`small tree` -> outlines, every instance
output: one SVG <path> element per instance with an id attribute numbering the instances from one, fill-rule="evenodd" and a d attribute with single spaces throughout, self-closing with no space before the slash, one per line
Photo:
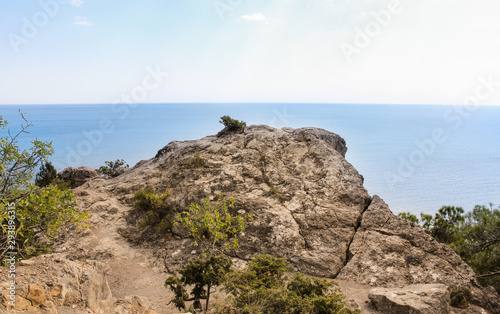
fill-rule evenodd
<path id="1" fill-rule="evenodd" d="M 245 220 L 252 220 L 251 215 L 242 216 L 238 215 L 234 216 L 230 214 L 229 209 L 234 207 L 234 197 L 228 200 L 220 198 L 214 204 L 207 197 L 202 205 L 191 203 L 188 210 L 178 214 L 176 216 L 180 223 L 189 230 L 195 240 L 194 246 L 201 245 L 202 250 L 212 253 L 223 253 L 229 249 L 238 249 L 239 245 L 237 237 L 239 233 L 245 231 Z"/>
<path id="2" fill-rule="evenodd" d="M 35 184 L 40 187 L 45 187 L 47 186 L 56 180 L 57 176 L 57 171 L 51 162 L 46 162 L 41 165 L 40 170 L 36 176 Z"/>
<path id="3" fill-rule="evenodd" d="M 122 159 L 118 159 L 115 161 L 105 161 L 105 166 L 101 166 L 98 170 L 101 174 L 108 176 L 114 177 L 122 173 L 125 169 L 129 168 L 129 165 Z"/>
<path id="4" fill-rule="evenodd" d="M 221 117 L 221 120 L 219 122 L 225 126 L 225 130 L 228 131 L 242 131 L 244 130 L 246 126 L 246 122 L 234 119 L 227 115 Z"/>
<path id="5" fill-rule="evenodd" d="M 185 301 L 194 301 L 194 308 L 201 308 L 201 299 L 206 300 L 204 310 L 208 310 L 211 293 L 211 288 L 220 285 L 224 277 L 230 270 L 232 262 L 222 254 L 229 249 L 237 249 L 239 245 L 237 236 L 245 230 L 245 220 L 252 220 L 251 216 L 230 215 L 229 209 L 234 207 L 234 199 L 227 200 L 220 198 L 213 204 L 207 197 L 202 205 L 191 203 L 188 211 L 180 213 L 176 216 L 180 223 L 189 230 L 195 241 L 194 246 L 202 246 L 203 252 L 198 259 L 188 261 L 188 265 L 184 269 L 180 269 L 181 278 L 169 277 L 164 284 L 175 293 L 175 297 L 172 301 L 179 310 L 185 309 Z M 184 285 L 193 285 L 190 298 Z"/>

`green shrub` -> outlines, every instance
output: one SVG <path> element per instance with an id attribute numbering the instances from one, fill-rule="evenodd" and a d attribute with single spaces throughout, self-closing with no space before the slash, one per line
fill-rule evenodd
<path id="1" fill-rule="evenodd" d="M 129 166 L 123 159 L 118 159 L 115 161 L 105 161 L 105 166 L 101 166 L 98 170 L 102 175 L 114 177 L 120 174 L 124 170 L 130 167 Z"/>
<path id="2" fill-rule="evenodd" d="M 202 157 L 200 152 L 197 150 L 196 150 L 192 158 L 188 160 L 183 163 L 183 167 L 186 169 L 201 168 L 205 166 L 205 161 Z"/>
<path id="3" fill-rule="evenodd" d="M 471 299 L 471 294 L 470 290 L 466 287 L 457 285 L 453 285 L 449 286 L 448 290 L 450 294 L 451 306 L 461 308 L 467 308 L 469 304 L 469 300 Z"/>
<path id="4" fill-rule="evenodd" d="M 80 228 L 88 227 L 87 222 L 88 218 L 90 217 L 88 213 L 79 211 L 76 203 L 75 197 L 71 191 L 67 190 L 62 191 L 54 187 L 47 187 L 33 192 L 23 199 L 16 203 L 15 210 L 16 242 L 19 258 L 27 258 L 37 255 L 46 253 L 48 248 L 37 240 L 41 235 L 50 240 L 54 240 L 61 230 L 72 225 L 76 226 Z M 6 237 L 8 230 L 9 211 L 4 208 L 5 203 L 0 206 L 0 220 L 2 223 L 2 234 Z"/>
<path id="5" fill-rule="evenodd" d="M 188 210 L 175 216 L 183 226 L 190 231 L 191 235 L 195 240 L 194 245 L 202 247 L 203 251 L 200 257 L 195 260 L 189 260 L 186 267 L 179 270 L 181 278 L 172 276 L 166 280 L 165 285 L 174 292 L 175 296 L 172 301 L 179 310 L 186 310 L 186 301 L 194 301 L 193 306 L 197 309 L 201 309 L 201 299 L 206 300 L 204 311 L 208 310 L 210 297 L 212 292 L 211 288 L 219 286 L 230 269 L 232 262 L 222 254 L 230 249 L 236 250 L 239 246 L 238 235 L 245 230 L 245 220 L 252 220 L 251 216 L 230 215 L 229 209 L 234 207 L 234 199 L 226 200 L 219 196 L 218 200 L 212 203 L 207 197 L 202 205 L 191 203 Z M 191 296 L 187 293 L 185 285 L 193 285 Z"/>
<path id="6" fill-rule="evenodd" d="M 229 131 L 243 131 L 246 127 L 246 122 L 237 120 L 230 117 L 230 116 L 224 115 L 226 116 L 221 117 L 219 122 L 224 125 L 226 130 Z"/>
<path id="7" fill-rule="evenodd" d="M 407 220 L 416 224 L 420 223 L 419 222 L 419 220 L 415 215 L 408 212 L 402 212 L 397 215 L 403 219 Z"/>
<path id="8" fill-rule="evenodd" d="M 289 280 L 284 274 L 289 269 L 287 261 L 281 258 L 277 258 L 267 255 L 253 257 L 247 269 L 234 271 L 229 274 L 223 288 L 230 294 L 222 303 L 217 305 L 219 313 L 295 313 L 359 313 L 359 310 L 352 310 L 345 306 L 345 298 L 340 292 L 335 283 L 314 277 L 307 277 L 303 274 L 297 273 Z"/>
<path id="9" fill-rule="evenodd" d="M 19 150 L 19 138 L 32 126 L 20 111 L 21 116 L 25 123 L 21 125 L 21 129 L 17 132 L 6 132 L 4 137 L 0 137 L 0 225 L 1 229 L 0 242 L 0 259 L 4 260 L 13 251 L 17 252 L 16 259 L 23 259 L 50 251 L 45 240 L 53 240 L 60 234 L 61 230 L 74 226 L 78 228 L 87 226 L 86 222 L 89 216 L 86 212 L 79 212 L 73 193 L 66 189 L 61 190 L 54 185 L 54 181 L 50 182 L 54 177 L 54 169 L 48 163 L 42 164 L 54 152 L 51 143 L 35 140 L 31 142 L 32 146 L 27 150 Z M 46 186 L 41 188 L 35 184 L 35 169 L 41 166 L 42 172 L 38 177 L 40 185 Z M 8 123 L 0 115 L 0 130 L 4 130 Z"/>
<path id="10" fill-rule="evenodd" d="M 66 190 L 71 188 L 71 182 L 63 180 L 57 177 L 57 171 L 51 162 L 46 162 L 41 165 L 39 172 L 36 174 L 35 185 L 39 187 L 46 187 L 50 185 L 56 187 L 60 190 Z"/>
<path id="11" fill-rule="evenodd" d="M 203 204 L 190 203 L 189 210 L 177 214 L 176 217 L 183 226 L 188 229 L 195 240 L 194 246 L 201 245 L 201 249 L 214 253 L 223 253 L 229 249 L 237 249 L 239 246 L 237 239 L 239 233 L 245 231 L 245 220 L 251 221 L 252 217 L 249 214 L 245 216 L 236 215 L 231 215 L 229 209 L 234 208 L 235 198 L 228 199 L 219 198 L 217 201 L 213 202 L 206 197 Z"/>
<path id="12" fill-rule="evenodd" d="M 155 227 L 160 234 L 164 234 L 171 230 L 173 222 L 173 216 L 170 209 L 166 206 L 165 201 L 171 194 L 169 189 L 165 190 L 162 194 L 155 194 L 151 188 L 145 188 L 147 189 L 142 189 L 135 193 L 134 198 L 135 202 L 134 207 L 138 212 L 139 228 L 144 228 L 148 226 Z"/>

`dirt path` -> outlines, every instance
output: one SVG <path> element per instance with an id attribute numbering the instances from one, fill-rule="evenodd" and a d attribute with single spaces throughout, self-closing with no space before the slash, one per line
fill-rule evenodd
<path id="1" fill-rule="evenodd" d="M 61 246 L 60 250 L 65 251 L 70 257 L 93 259 L 97 260 L 105 264 L 108 269 L 108 282 L 115 301 L 132 296 L 138 296 L 157 313 L 178 313 L 176 308 L 168 304 L 173 295 L 163 284 L 168 275 L 156 266 L 152 250 L 135 246 L 128 242 L 124 237 L 119 234 L 118 229 L 127 227 L 125 216 L 132 207 L 118 200 L 102 188 L 100 189 L 76 190 L 79 205 L 91 214 L 91 227 L 80 235 L 67 241 Z"/>

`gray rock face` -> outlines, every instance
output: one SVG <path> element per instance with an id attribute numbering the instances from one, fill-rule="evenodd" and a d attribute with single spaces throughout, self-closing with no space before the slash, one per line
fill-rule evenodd
<path id="1" fill-rule="evenodd" d="M 236 197 L 236 211 L 244 211 L 253 214 L 255 220 L 248 225 L 247 232 L 241 238 L 238 258 L 249 259 L 256 253 L 268 253 L 289 259 L 298 270 L 318 276 L 335 277 L 347 260 L 346 252 L 361 218 L 362 213 L 368 206 L 370 198 L 363 186 L 363 178 L 344 157 L 347 149 L 344 140 L 337 135 L 324 130 L 313 128 L 292 129 L 287 127 L 280 130 L 264 126 L 250 126 L 242 133 L 232 133 L 221 137 L 211 136 L 195 141 L 173 142 L 159 151 L 156 157 L 133 168 L 119 177 L 113 187 L 115 193 L 132 193 L 147 186 L 154 188 L 157 192 L 170 188 L 172 193 L 171 204 L 179 210 L 185 210 L 191 202 L 202 202 L 204 197 L 212 197 L 221 193 L 226 197 Z M 196 152 L 203 160 L 203 166 L 195 167 L 191 165 Z"/>
<path id="2" fill-rule="evenodd" d="M 446 285 L 440 284 L 420 284 L 408 286 L 404 288 L 375 288 L 370 291 L 369 297 L 376 309 L 382 313 L 401 314 L 441 314 L 450 313 L 450 298 Z"/>
<path id="3" fill-rule="evenodd" d="M 466 264 L 447 246 L 437 242 L 418 227 L 392 214 L 386 203 L 379 197 L 375 195 L 369 208 L 364 212 L 361 224 L 349 249 L 350 260 L 338 276 L 343 279 L 349 278 L 358 282 L 378 286 L 392 287 L 423 283 L 438 283 L 468 285 L 475 280 L 475 272 Z"/>
<path id="4" fill-rule="evenodd" d="M 493 288 L 482 288 L 477 281 L 474 271 L 449 247 L 436 241 L 421 229 L 413 224 L 394 215 L 382 199 L 375 195 L 368 209 L 364 212 L 361 224 L 349 248 L 349 261 L 339 274 L 338 278 L 379 287 L 401 287 L 413 284 L 423 284 L 440 283 L 448 285 L 455 284 L 466 286 L 471 290 L 474 301 L 494 313 L 500 313 L 500 298 Z"/>
<path id="5" fill-rule="evenodd" d="M 79 168 L 72 167 L 68 167 L 58 174 L 58 177 L 63 180 L 72 182 L 70 187 L 75 188 L 84 184 L 86 180 L 95 177 L 100 176 L 100 173 L 95 168 L 85 167 L 77 167 Z"/>

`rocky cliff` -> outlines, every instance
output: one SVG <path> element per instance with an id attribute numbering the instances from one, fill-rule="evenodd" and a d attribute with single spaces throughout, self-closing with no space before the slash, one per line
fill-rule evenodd
<path id="1" fill-rule="evenodd" d="M 476 281 L 475 274 L 451 249 L 435 241 L 419 228 L 395 216 L 379 196 L 370 197 L 363 186 L 363 178 L 345 158 L 346 142 L 336 134 L 318 128 L 276 129 L 266 126 L 249 126 L 244 132 L 209 136 L 195 141 L 174 141 L 160 150 L 154 158 L 139 163 L 116 178 L 93 178 L 74 190 L 81 206 L 92 214 L 92 228 L 80 235 L 69 237 L 55 249 L 71 259 L 96 259 L 117 267 L 109 273 L 112 278 L 122 272 L 125 278 L 110 282 L 111 291 L 125 285 L 134 285 L 142 276 L 160 282 L 166 277 L 165 272 L 174 270 L 199 251 L 193 250 L 192 241 L 177 229 L 165 237 L 150 237 L 150 231 L 138 228 L 129 215 L 135 191 L 149 187 L 158 193 L 170 188 L 169 206 L 178 211 L 186 209 L 191 202 L 201 203 L 205 197 L 212 198 L 219 194 L 236 199 L 235 213 L 249 212 L 255 217 L 241 237 L 239 250 L 232 256 L 236 264 L 243 264 L 256 253 L 267 253 L 288 259 L 296 270 L 312 275 L 338 279 L 373 287 L 399 288 L 419 284 L 458 284 L 470 286 L 477 302 L 492 311 L 500 312 L 500 304 L 494 291 L 481 288 Z M 134 260 L 144 268 L 142 273 L 126 266 Z M 152 301 L 154 294 L 141 296 Z"/>

